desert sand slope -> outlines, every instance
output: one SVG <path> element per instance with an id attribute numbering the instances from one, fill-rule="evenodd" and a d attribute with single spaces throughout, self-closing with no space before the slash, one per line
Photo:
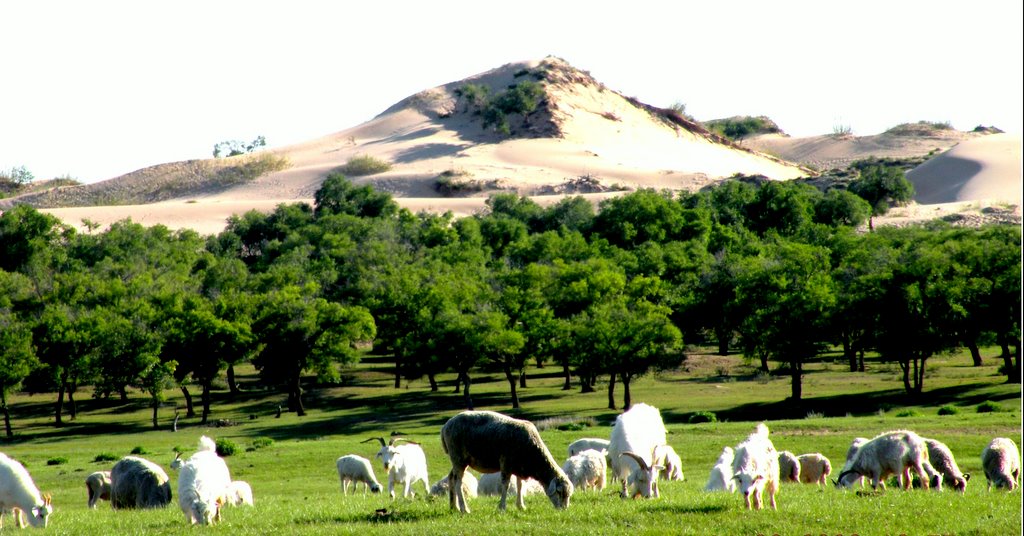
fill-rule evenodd
<path id="1" fill-rule="evenodd" d="M 811 166 L 822 170 L 846 167 L 854 161 L 871 157 L 907 158 L 924 156 L 934 152 L 941 152 L 965 140 L 975 138 L 978 134 L 947 130 L 942 130 L 926 134 L 905 135 L 886 133 L 867 136 L 845 136 L 827 135 L 795 138 L 777 134 L 760 135 L 744 139 L 741 144 L 752 149 L 774 155 L 785 160 Z"/>
<path id="2" fill-rule="evenodd" d="M 1021 153 L 1022 139 L 1020 135 L 998 134 L 964 141 L 946 152 L 929 160 L 907 173 L 907 177 L 915 186 L 915 200 L 921 204 L 935 204 L 982 200 L 1015 204 L 1022 204 L 1022 160 Z"/>

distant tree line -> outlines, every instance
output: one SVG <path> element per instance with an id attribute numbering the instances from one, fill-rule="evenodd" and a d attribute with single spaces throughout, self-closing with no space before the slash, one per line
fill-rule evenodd
<path id="1" fill-rule="evenodd" d="M 801 401 L 803 367 L 826 349 L 841 347 L 852 374 L 863 370 L 866 351 L 900 365 L 904 387 L 911 396 L 922 395 L 928 358 L 961 347 L 970 348 L 976 366 L 981 364 L 979 345 L 1000 345 L 1008 382 L 1020 379 L 1021 231 L 1017 225 L 959 229 L 940 222 L 902 228 L 856 229 L 881 201 L 873 192 L 865 199 L 848 191 L 822 192 L 800 183 L 728 181 L 698 194 L 643 190 L 603 201 L 597 210 L 582 197 L 568 197 L 547 208 L 511 193 L 491 196 L 486 213 L 464 218 L 405 211 L 389 196 L 335 174 L 325 180 L 313 204 L 283 204 L 266 214 L 253 211 L 236 217 L 215 237 L 122 221 L 99 233 L 80 233 L 25 205 L 0 214 L 0 392 L 7 434 L 11 434 L 7 395 L 22 384 L 37 392 L 54 392 L 54 423 L 76 416 L 75 396 L 88 385 L 92 396 L 127 398 L 129 388 L 148 394 L 155 424 L 165 389 L 181 389 L 189 416 L 210 414 L 210 392 L 223 373 L 231 393 L 238 392 L 233 367 L 251 361 L 263 383 L 288 395 L 288 409 L 304 415 L 302 394 L 311 374 L 317 382 L 336 382 L 340 366 L 358 360 L 357 344 L 373 342 L 374 351 L 393 359 L 395 387 L 404 379 L 426 378 L 432 391 L 439 391 L 438 374 L 455 373 L 455 390 L 471 409 L 473 378 L 482 371 L 500 372 L 508 383 L 511 405 L 518 408 L 528 363 L 556 367 L 564 377 L 564 389 L 591 391 L 606 377 L 608 408 L 617 408 L 616 390 L 620 385 L 623 407 L 631 406 L 631 382 L 653 370 L 677 366 L 684 358 L 683 343 L 717 346 L 721 354 L 740 351 L 764 370 L 791 376 L 791 401 Z M 851 191 L 874 191 L 860 183 Z"/>

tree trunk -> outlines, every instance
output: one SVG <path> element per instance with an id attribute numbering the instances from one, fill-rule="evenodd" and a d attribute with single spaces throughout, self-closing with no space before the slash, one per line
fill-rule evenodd
<path id="1" fill-rule="evenodd" d="M 438 392 L 438 386 L 435 374 L 431 373 L 427 374 L 431 392 Z"/>
<path id="2" fill-rule="evenodd" d="M 470 393 L 471 380 L 467 372 L 463 372 L 459 374 L 462 378 L 462 382 L 464 385 L 463 392 L 464 402 L 467 409 L 472 411 L 474 409 Z"/>
<path id="3" fill-rule="evenodd" d="M 718 344 L 718 355 L 723 356 L 729 355 L 728 353 L 731 332 L 724 324 L 716 327 L 715 332 Z"/>
<path id="4" fill-rule="evenodd" d="M 765 373 L 770 373 L 769 368 L 768 357 L 767 353 L 761 352 L 760 359 L 760 370 Z"/>
<path id="5" fill-rule="evenodd" d="M 294 410 L 299 417 L 302 417 L 306 415 L 301 397 L 302 393 L 301 386 L 301 373 L 293 376 L 291 389 L 294 400 Z"/>
<path id="6" fill-rule="evenodd" d="M 204 381 L 202 384 L 201 400 L 202 406 L 201 424 L 207 424 L 210 411 L 210 389 L 211 387 L 209 382 Z"/>
<path id="7" fill-rule="evenodd" d="M 63 424 L 62 414 L 63 408 L 64 396 L 66 388 L 66 376 L 61 378 L 58 393 L 58 397 L 55 408 L 55 422 L 56 426 L 62 426 Z"/>
<path id="8" fill-rule="evenodd" d="M 800 402 L 802 398 L 802 362 L 798 361 L 794 361 L 790 363 L 791 375 L 791 398 L 793 402 Z"/>
<path id="9" fill-rule="evenodd" d="M 67 390 L 68 404 L 69 412 L 71 420 L 75 420 L 77 417 L 77 404 L 74 398 L 74 395 L 77 390 L 77 386 L 76 382 L 71 382 Z"/>
<path id="10" fill-rule="evenodd" d="M 842 334 L 843 355 L 847 360 L 850 372 L 857 372 L 857 353 L 853 347 L 849 333 L 844 330 Z"/>
<path id="11" fill-rule="evenodd" d="M 13 433 L 11 425 L 9 411 L 6 396 L 6 391 L 7 387 L 3 385 L 0 385 L 0 409 L 3 412 L 6 435 L 9 438 L 13 437 Z"/>
<path id="12" fill-rule="evenodd" d="M 571 390 L 571 376 L 570 369 L 568 361 L 563 361 L 563 371 L 564 381 L 563 385 L 562 390 Z"/>
<path id="13" fill-rule="evenodd" d="M 152 406 L 152 425 L 154 430 L 158 429 L 158 416 L 159 402 L 154 399 Z"/>
<path id="14" fill-rule="evenodd" d="M 519 401 L 517 393 L 517 379 L 515 374 L 506 366 L 505 371 L 506 378 L 510 386 L 510 390 L 512 406 L 512 409 L 520 409 Z"/>
<path id="15" fill-rule="evenodd" d="M 920 356 L 920 363 L 915 379 L 915 394 L 921 394 L 923 390 L 924 377 L 926 369 L 926 364 L 927 356 Z M 915 359 L 915 367 L 917 362 Z"/>
<path id="16" fill-rule="evenodd" d="M 401 358 L 396 355 L 395 358 L 395 367 L 394 388 L 398 390 L 401 386 Z"/>
<path id="17" fill-rule="evenodd" d="M 181 384 L 180 389 L 183 394 L 185 400 L 186 406 L 186 418 L 195 418 L 195 413 L 192 398 L 187 386 Z"/>
<path id="18" fill-rule="evenodd" d="M 525 370 L 521 370 L 519 374 L 519 387 L 523 389 L 527 389 L 526 375 Z"/>
<path id="19" fill-rule="evenodd" d="M 616 376 L 614 372 L 610 374 L 609 383 L 607 392 L 608 400 L 608 408 L 613 410 L 617 409 L 614 398 L 614 389 L 616 380 Z"/>
<path id="20" fill-rule="evenodd" d="M 462 376 L 460 372 L 456 377 L 455 381 L 455 385 L 453 393 L 455 394 L 459 394 L 461 390 L 462 378 Z"/>
<path id="21" fill-rule="evenodd" d="M 631 407 L 630 382 L 631 378 L 629 374 L 623 373 L 621 376 L 622 386 L 623 384 L 624 401 L 623 410 L 628 412 Z"/>
<path id="22" fill-rule="evenodd" d="M 864 355 L 864 349 L 860 348 L 858 352 L 859 359 L 858 364 L 858 371 L 861 372 L 865 372 Z"/>
<path id="23" fill-rule="evenodd" d="M 907 360 L 902 360 L 898 361 L 903 373 L 902 379 L 906 393 L 912 393 L 912 389 L 910 381 L 910 377 L 909 373 L 910 367 L 909 359 Z"/>
<path id="24" fill-rule="evenodd" d="M 966 345 L 970 351 L 974 367 L 981 367 L 983 364 L 982 357 L 979 350 L 976 340 L 972 340 L 968 342 L 967 341 Z"/>
<path id="25" fill-rule="evenodd" d="M 229 388 L 229 394 L 234 395 L 241 393 L 237 385 L 233 365 L 229 363 L 227 367 L 226 375 Z"/>
<path id="26" fill-rule="evenodd" d="M 126 388 L 126 386 L 122 385 L 118 387 L 118 389 L 120 401 L 124 403 L 128 402 L 128 396 Z"/>

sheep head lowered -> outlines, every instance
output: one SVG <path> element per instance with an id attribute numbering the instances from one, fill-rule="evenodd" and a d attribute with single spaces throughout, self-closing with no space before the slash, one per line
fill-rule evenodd
<path id="1" fill-rule="evenodd" d="M 639 470 L 634 471 L 628 476 L 626 484 L 629 490 L 628 497 L 633 498 L 640 496 L 644 498 L 659 497 L 659 493 L 657 485 L 657 481 L 658 473 L 665 467 L 655 464 L 649 466 L 645 460 L 640 456 L 633 452 L 628 451 L 623 453 L 619 456 L 626 456 L 635 460 L 639 467 Z"/>
<path id="2" fill-rule="evenodd" d="M 410 444 L 418 445 L 418 443 L 399 437 L 395 437 L 391 438 L 390 442 L 385 442 L 384 438 L 380 437 L 374 437 L 363 441 L 360 443 L 367 443 L 375 440 L 380 442 L 381 447 L 375 456 L 381 459 L 385 470 L 390 470 L 396 458 L 401 456 L 400 452 L 396 447 L 399 441 L 403 441 Z"/>

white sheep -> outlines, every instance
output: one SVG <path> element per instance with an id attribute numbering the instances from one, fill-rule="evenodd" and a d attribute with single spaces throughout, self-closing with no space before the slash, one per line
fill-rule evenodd
<path id="1" fill-rule="evenodd" d="M 477 491 L 479 496 L 500 496 L 504 493 L 510 492 L 519 493 L 520 480 L 516 475 L 512 474 L 506 486 L 502 488 L 502 476 L 500 472 L 482 473 L 478 480 Z M 528 478 L 521 481 L 522 485 L 522 493 L 524 497 L 530 495 L 547 492 L 539 482 L 531 478 Z M 467 471 L 466 475 L 472 474 Z"/>
<path id="2" fill-rule="evenodd" d="M 467 471 L 462 478 L 463 495 L 469 498 L 476 498 L 478 495 L 479 484 L 478 480 L 472 473 Z M 430 487 L 430 495 L 438 497 L 444 496 L 447 497 L 449 493 L 449 477 L 446 475 Z M 498 488 L 496 484 L 494 495 L 499 495 Z M 500 486 L 500 473 L 497 482 Z"/>
<path id="3" fill-rule="evenodd" d="M 622 482 L 621 497 L 626 498 L 641 496 L 645 498 L 656 497 L 660 495 L 657 483 L 658 473 L 663 467 L 655 463 L 655 451 L 657 447 L 667 444 L 665 428 L 658 409 L 643 403 L 635 404 L 629 411 L 617 416 L 611 435 L 609 451 L 613 476 Z"/>
<path id="4" fill-rule="evenodd" d="M 415 495 L 411 488 L 414 482 L 421 481 L 427 494 L 430 487 L 426 458 L 425 454 L 419 444 L 399 437 L 392 438 L 390 443 L 386 443 L 382 437 L 368 439 L 362 443 L 377 440 L 382 446 L 375 456 L 382 459 L 384 469 L 388 472 L 388 492 L 392 499 L 395 499 L 394 485 L 400 482 L 403 486 L 403 498 L 411 498 Z M 407 444 L 397 444 L 402 440 Z"/>
<path id="5" fill-rule="evenodd" d="M 869 438 L 857 437 L 852 441 L 847 453 L 843 468 L 841 469 L 840 474 L 844 473 L 848 471 L 854 458 L 862 445 L 868 442 Z M 857 480 L 860 482 L 862 489 L 865 484 L 865 477 L 858 477 Z"/>
<path id="6" fill-rule="evenodd" d="M 898 430 L 881 434 L 861 445 L 853 459 L 835 482 L 836 488 L 851 487 L 861 476 L 870 479 L 874 489 L 885 488 L 884 479 L 894 474 L 899 475 L 902 488 L 907 490 L 911 488 L 910 470 L 914 469 L 926 489 L 930 483 L 941 483 L 941 477 L 929 463 L 927 448 L 922 438 L 914 432 L 903 430 Z"/>
<path id="7" fill-rule="evenodd" d="M 226 498 L 226 504 L 231 506 L 254 505 L 254 499 L 252 490 L 250 484 L 244 481 L 231 481 L 227 489 Z"/>
<path id="8" fill-rule="evenodd" d="M 655 448 L 655 464 L 663 467 L 659 475 L 663 480 L 684 481 L 685 479 L 682 469 L 682 462 L 680 457 L 676 451 L 671 446 L 667 445 L 660 445 Z"/>
<path id="9" fill-rule="evenodd" d="M 183 463 L 179 472 L 178 485 L 179 505 L 187 521 L 193 525 L 197 523 L 209 525 L 221 519 L 220 508 L 228 502 L 228 489 L 232 481 L 226 463 L 217 455 L 215 441 L 203 435 L 199 441 L 199 450 Z"/>
<path id="10" fill-rule="evenodd" d="M 184 462 L 181 458 L 181 454 L 179 452 L 175 452 L 175 456 L 173 460 L 169 464 L 170 469 L 175 471 L 179 471 Z"/>
<path id="11" fill-rule="evenodd" d="M 88 496 L 88 500 L 87 504 L 89 508 L 95 508 L 96 504 L 99 500 L 110 500 L 111 484 L 111 471 L 98 471 L 88 475 L 85 481 Z"/>
<path id="12" fill-rule="evenodd" d="M 545 486 L 545 492 L 556 509 L 568 508 L 574 488 L 568 478 L 551 455 L 535 426 L 529 421 L 514 419 L 498 413 L 487 411 L 465 411 L 454 416 L 446 422 L 441 431 L 442 449 L 448 454 L 451 461 L 449 501 L 451 509 L 457 509 L 465 514 L 469 512 L 460 482 L 467 466 L 483 473 L 501 472 L 502 492 L 499 509 L 504 510 L 506 506 L 509 482 L 513 474 L 520 478 L 517 496 L 517 507 L 522 510 L 526 508 L 523 501 L 524 479 L 533 478 Z"/>
<path id="13" fill-rule="evenodd" d="M 371 463 L 367 458 L 352 454 L 339 457 L 336 461 L 336 465 L 341 487 L 343 494 L 347 495 L 349 483 L 353 483 L 353 490 L 357 488 L 359 483 L 364 483 L 364 495 L 368 488 L 372 493 L 379 493 L 382 489 L 374 473 Z"/>
<path id="14" fill-rule="evenodd" d="M 832 473 L 832 468 L 830 460 L 820 453 L 812 453 L 808 454 L 803 454 L 797 457 L 800 469 L 799 480 L 802 483 L 817 483 L 819 486 L 827 484 L 827 477 Z"/>
<path id="15" fill-rule="evenodd" d="M 606 487 L 607 481 L 607 465 L 604 453 L 593 449 L 587 449 L 567 459 L 561 467 L 577 491 L 584 491 L 588 488 L 593 488 L 600 491 Z"/>
<path id="16" fill-rule="evenodd" d="M 1011 492 L 1017 487 L 1020 474 L 1020 458 L 1019 451 L 1015 443 L 1010 438 L 995 438 L 984 449 L 981 457 L 982 465 L 988 484 L 990 492 L 994 484 L 996 488 L 1006 488 Z"/>
<path id="17" fill-rule="evenodd" d="M 708 481 L 705 486 L 705 491 L 725 491 L 731 493 L 736 491 L 736 482 L 733 476 L 732 466 L 734 458 L 734 451 L 731 447 L 725 446 L 710 473 Z"/>
<path id="18" fill-rule="evenodd" d="M 800 476 L 801 466 L 798 457 L 790 451 L 782 451 L 778 453 L 778 460 L 780 471 L 780 482 L 800 482 Z"/>
<path id="19" fill-rule="evenodd" d="M 777 509 L 775 496 L 779 490 L 780 484 L 779 458 L 776 450 L 769 437 L 769 428 L 763 423 L 759 423 L 752 434 L 735 448 L 735 453 L 733 463 L 733 473 L 738 482 L 738 489 L 744 497 L 746 509 L 761 509 L 763 505 L 763 496 L 767 494 L 772 508 Z"/>
<path id="20" fill-rule="evenodd" d="M 568 457 L 574 456 L 586 450 L 595 450 L 606 453 L 609 449 L 610 441 L 606 439 L 594 438 L 581 438 L 571 443 L 568 447 Z"/>
<path id="21" fill-rule="evenodd" d="M 942 480 L 943 484 L 951 485 L 954 491 L 965 492 L 967 484 L 970 478 L 970 474 L 961 472 L 950 449 L 943 443 L 933 439 L 924 438 L 928 451 L 929 457 L 929 461 L 934 468 L 942 475 Z"/>
<path id="22" fill-rule="evenodd" d="M 171 487 L 168 475 L 161 467 L 150 461 L 140 457 L 132 456 L 127 456 L 118 461 L 113 467 L 110 474 L 110 496 L 111 506 L 115 509 L 150 508 L 161 508 L 170 504 L 172 497 Z"/>
<path id="23" fill-rule="evenodd" d="M 21 463 L 0 452 L 0 527 L 2 527 L 3 512 L 11 511 L 16 525 L 20 528 L 25 528 L 26 522 L 34 527 L 46 527 L 53 510 L 50 494 L 41 495 L 28 472 Z"/>

